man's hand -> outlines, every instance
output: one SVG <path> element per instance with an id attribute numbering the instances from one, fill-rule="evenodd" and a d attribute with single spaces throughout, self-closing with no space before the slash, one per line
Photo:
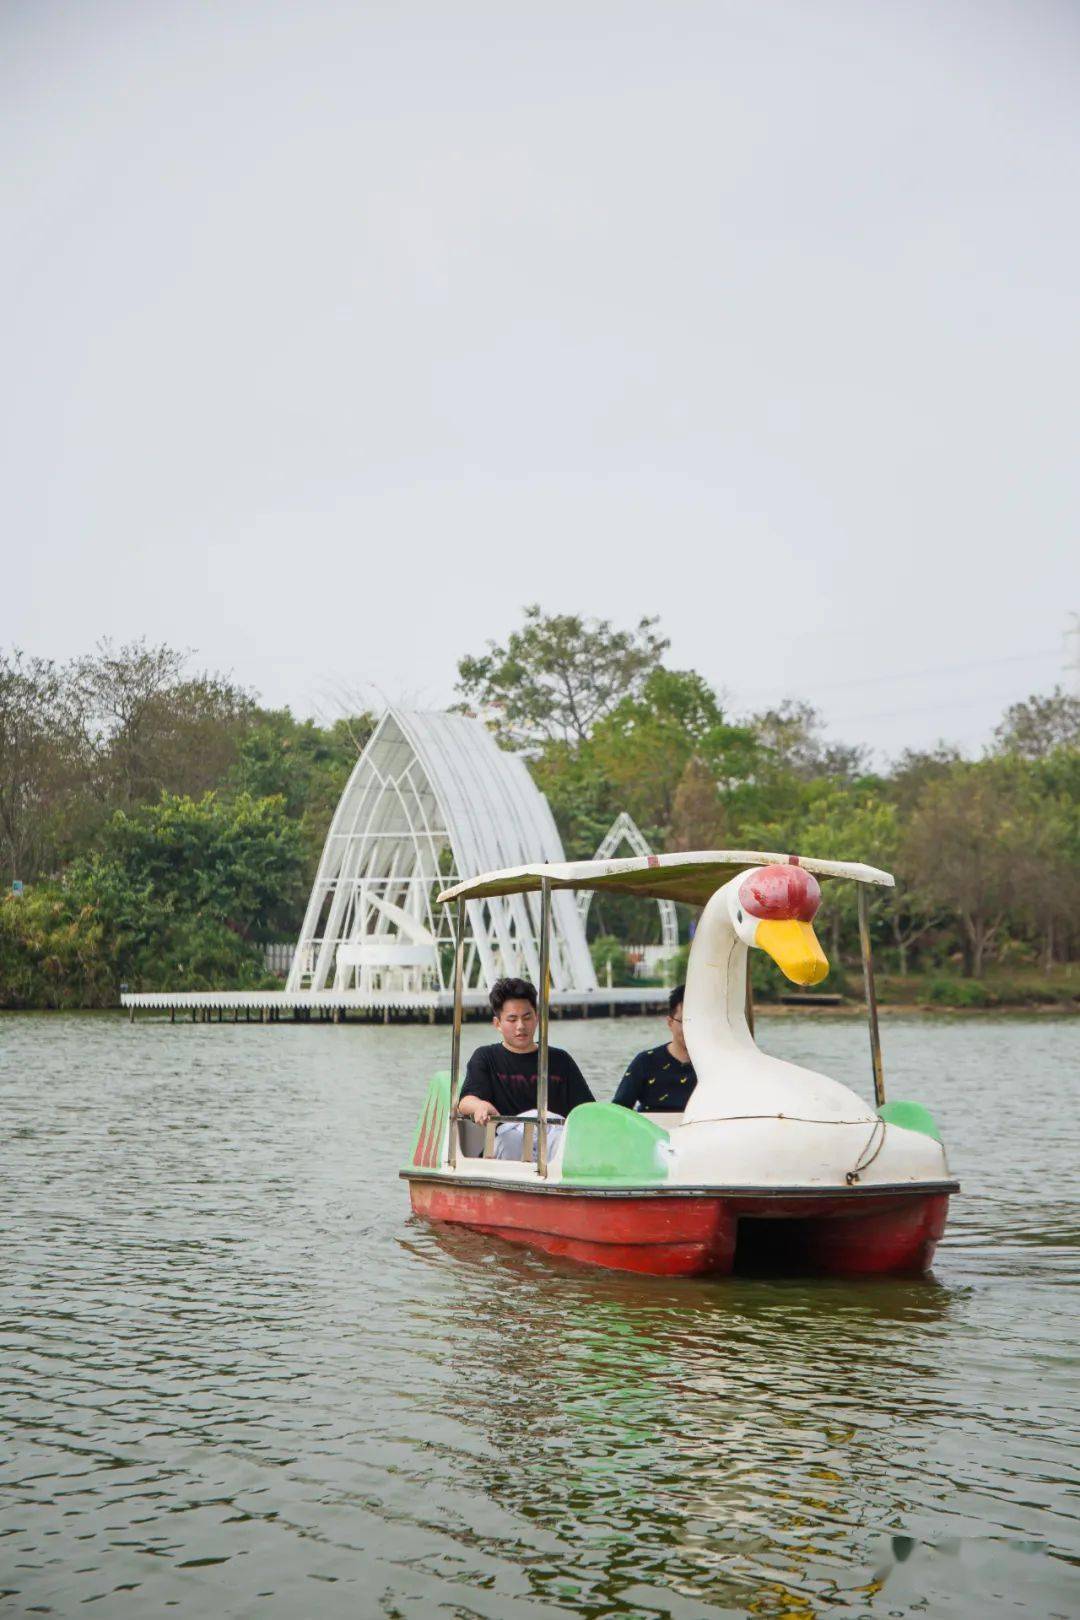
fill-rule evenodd
<path id="1" fill-rule="evenodd" d="M 498 1117 L 498 1109 L 489 1101 L 472 1096 L 461 1098 L 458 1105 L 458 1112 L 478 1124 L 483 1126 L 489 1120 Z"/>

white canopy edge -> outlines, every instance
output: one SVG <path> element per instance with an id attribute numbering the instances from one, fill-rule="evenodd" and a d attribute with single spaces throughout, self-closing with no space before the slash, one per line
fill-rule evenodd
<path id="1" fill-rule="evenodd" d="M 479 875 L 439 894 L 440 903 L 538 890 L 546 877 L 553 888 L 609 889 L 647 897 L 680 900 L 693 905 L 704 905 L 714 891 L 740 872 L 759 866 L 797 864 L 817 876 L 843 878 L 863 884 L 894 887 L 893 875 L 865 864 L 826 860 L 774 852 L 748 851 L 702 851 L 607 860 L 526 865 Z"/>

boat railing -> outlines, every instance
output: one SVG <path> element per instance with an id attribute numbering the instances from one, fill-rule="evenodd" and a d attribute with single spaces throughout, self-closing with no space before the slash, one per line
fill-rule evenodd
<path id="1" fill-rule="evenodd" d="M 502 1124 L 513 1124 L 523 1127 L 522 1144 L 520 1158 L 523 1163 L 532 1160 L 537 1137 L 538 1117 L 492 1116 L 481 1125 L 466 1115 L 455 1113 L 453 1118 L 459 1149 L 464 1157 L 494 1158 L 497 1127 Z M 469 1138 L 475 1144 L 482 1131 L 482 1145 L 479 1152 L 469 1150 Z"/>
<path id="2" fill-rule="evenodd" d="M 541 871 L 539 882 L 540 895 L 537 1088 L 538 1120 L 524 1133 L 522 1160 L 530 1159 L 534 1138 L 537 1143 L 537 1168 L 540 1178 L 547 1176 L 548 1154 L 549 1026 L 551 985 L 550 940 L 552 905 L 552 879 Z M 868 883 L 893 883 L 889 875 L 852 867 L 842 871 L 841 863 L 833 863 L 831 870 L 856 880 L 859 930 L 876 1106 L 881 1107 L 886 1100 L 871 944 Z M 466 900 L 460 884 L 455 907 L 453 984 L 454 1002 L 451 1047 L 451 1102 L 455 1113 L 461 1086 L 461 1048 L 466 927 Z M 746 1019 L 752 1040 L 754 1035 L 754 1013 L 749 970 L 746 976 Z M 459 1147 L 459 1130 L 450 1132 L 449 1167 L 456 1169 Z M 493 1156 L 495 1127 L 503 1118 L 490 1120 L 490 1140 L 485 1136 L 484 1156 Z M 648 857 L 650 869 L 660 864 L 660 857 Z M 546 1128 L 535 1137 L 535 1124 L 541 1121 Z M 817 870 L 829 870 L 829 863 L 816 862 Z"/>
<path id="3" fill-rule="evenodd" d="M 549 1028 L 551 983 L 550 948 L 552 893 L 550 881 L 546 877 L 541 880 L 539 959 L 540 976 L 538 1018 L 537 1096 L 537 1120 L 513 1122 L 526 1124 L 522 1146 L 522 1163 L 531 1160 L 533 1141 L 537 1144 L 537 1170 L 540 1177 L 546 1177 L 548 1169 Z M 466 917 L 464 897 L 457 899 L 454 932 L 454 964 L 453 968 L 454 1002 L 451 1044 L 451 1105 L 455 1116 L 461 1087 L 461 1047 Z M 451 1130 L 449 1144 L 449 1165 L 452 1170 L 457 1166 L 460 1127 Z M 484 1157 L 494 1157 L 495 1126 L 508 1121 L 500 1117 L 490 1120 L 490 1142 L 485 1135 Z M 537 1123 L 545 1127 L 536 1134 Z"/>

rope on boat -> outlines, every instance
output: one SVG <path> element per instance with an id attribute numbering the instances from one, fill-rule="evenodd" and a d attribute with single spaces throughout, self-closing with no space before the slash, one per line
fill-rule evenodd
<path id="1" fill-rule="evenodd" d="M 846 1173 L 846 1181 L 849 1186 L 859 1181 L 860 1172 L 868 1168 L 874 1161 L 883 1147 L 886 1134 L 886 1122 L 879 1118 L 875 1122 L 863 1151 L 852 1170 Z M 875 1135 L 878 1139 L 875 1146 Z"/>
<path id="2" fill-rule="evenodd" d="M 866 1120 L 829 1120 L 779 1113 L 719 1116 L 683 1121 L 684 1125 L 694 1125 L 704 1123 L 721 1123 L 762 1120 L 787 1120 L 798 1123 L 808 1123 L 825 1125 L 856 1126 L 865 1125 Z M 886 1122 L 878 1116 L 873 1122 L 869 1135 L 853 1168 L 845 1174 L 846 1183 L 850 1186 L 858 1182 L 861 1174 L 875 1161 L 883 1148 L 886 1137 Z"/>
<path id="3" fill-rule="evenodd" d="M 768 1120 L 781 1120 L 799 1123 L 809 1123 L 827 1125 L 852 1126 L 861 1126 L 867 1124 L 866 1120 L 847 1120 L 825 1119 L 781 1113 L 776 1113 L 697 1117 L 691 1120 L 683 1120 L 682 1125 L 671 1128 L 677 1129 L 704 1123 L 724 1123 L 737 1121 Z M 884 1122 L 877 1120 L 874 1128 Z"/>

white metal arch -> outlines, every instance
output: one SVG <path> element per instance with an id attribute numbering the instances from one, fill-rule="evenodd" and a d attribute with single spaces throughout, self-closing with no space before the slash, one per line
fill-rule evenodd
<path id="1" fill-rule="evenodd" d="M 380 1002 L 450 988 L 451 914 L 434 902 L 438 891 L 482 872 L 534 861 L 561 862 L 566 858 L 548 805 L 519 757 L 501 751 L 483 724 L 460 715 L 387 710 L 354 768 L 332 819 L 287 983 L 287 991 L 353 990 Z M 539 904 L 536 895 L 515 895 L 467 902 L 466 987 L 484 988 L 503 973 L 539 978 Z M 598 987 L 581 918 L 571 892 L 553 895 L 551 969 L 553 990 L 582 991 Z"/>
<path id="2" fill-rule="evenodd" d="M 654 852 L 629 813 L 623 811 L 618 816 L 596 850 L 594 859 L 603 860 L 613 856 L 622 843 L 627 843 L 635 854 L 647 856 Z M 678 916 L 675 903 L 669 899 L 659 899 L 657 903 L 660 912 L 662 945 L 667 954 L 673 955 L 679 948 Z M 577 895 L 577 905 L 582 926 L 584 930 L 593 894 L 593 890 L 580 890 Z"/>

